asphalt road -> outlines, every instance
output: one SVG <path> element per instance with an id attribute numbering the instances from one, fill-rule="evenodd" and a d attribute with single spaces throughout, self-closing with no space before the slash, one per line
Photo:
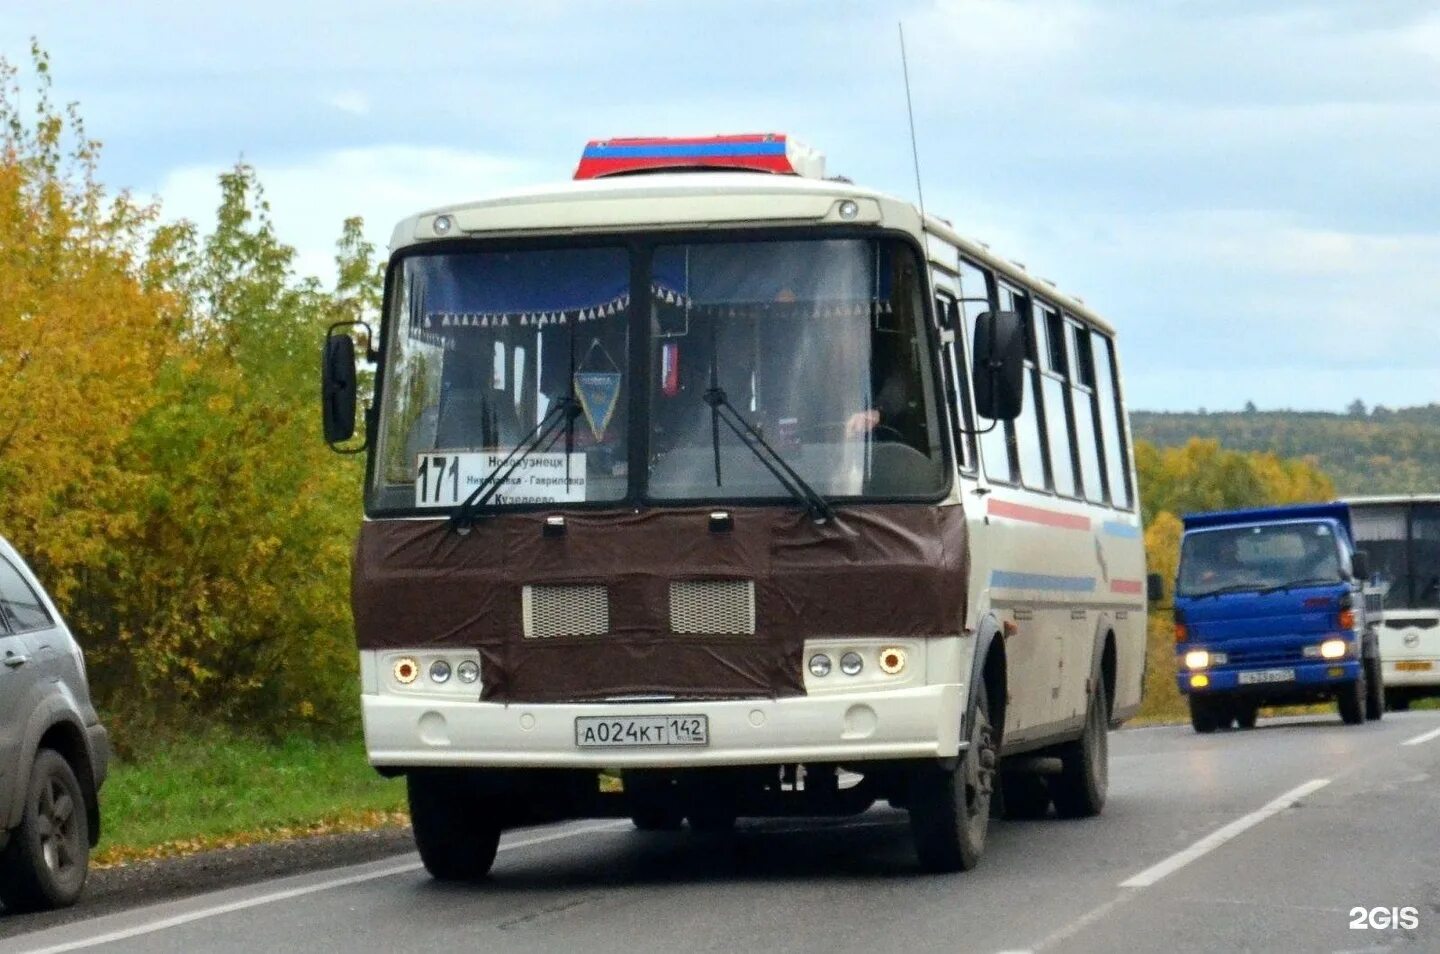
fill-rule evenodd
<path id="1" fill-rule="evenodd" d="M 473 887 L 430 882 L 412 854 L 235 888 L 26 933 L 0 941 L 2 952 L 386 951 L 767 951 L 1166 951 L 1440 951 L 1440 713 L 1415 711 L 1354 728 L 1333 719 L 1263 720 L 1258 730 L 1198 736 L 1183 728 L 1128 729 L 1112 735 L 1111 792 L 1105 815 L 1088 821 L 993 822 L 987 854 L 977 871 L 953 876 L 926 876 L 917 871 L 904 814 L 881 808 L 851 820 L 745 822 L 732 837 L 642 834 L 619 822 L 580 822 L 508 834 L 490 881 Z M 1351 928 L 1353 908 L 1414 908 L 1414 929 Z"/>

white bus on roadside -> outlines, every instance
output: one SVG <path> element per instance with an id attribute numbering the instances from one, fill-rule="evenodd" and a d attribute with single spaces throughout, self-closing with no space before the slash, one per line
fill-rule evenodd
<path id="1" fill-rule="evenodd" d="M 370 353 L 379 368 L 374 404 L 364 415 L 368 470 L 353 586 L 367 752 L 379 771 L 407 776 L 416 841 L 427 870 L 440 879 L 485 875 L 504 827 L 559 817 L 629 816 L 640 829 L 727 830 L 740 816 L 857 814 L 881 799 L 909 812 L 916 853 L 927 870 L 969 869 L 980 859 L 995 797 L 1011 817 L 1095 815 L 1107 798 L 1107 733 L 1141 705 L 1147 591 L 1138 504 L 1113 328 L 1083 304 L 907 202 L 823 174 L 823 158 L 782 135 L 591 142 L 573 183 L 433 209 L 402 221 L 394 232 L 381 328 Z M 334 444 L 355 434 L 355 354 L 350 329 L 335 328 L 325 347 L 325 436 Z"/>
<path id="2" fill-rule="evenodd" d="M 1440 695 L 1440 494 L 1355 497 L 1344 500 L 1350 506 L 1357 546 L 1368 552 L 1372 578 L 1371 590 L 1380 593 L 1382 618 L 1378 629 L 1386 708 L 1406 710 L 1414 699 Z"/>

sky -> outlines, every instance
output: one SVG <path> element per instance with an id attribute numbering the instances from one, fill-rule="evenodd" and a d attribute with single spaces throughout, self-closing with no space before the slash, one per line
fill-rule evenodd
<path id="1" fill-rule="evenodd" d="M 1437 0 L 915 0 L 892 2 L 482 0 L 173 2 L 1 0 L 0 56 L 24 67 L 32 35 L 50 52 L 58 99 L 78 101 L 91 134 L 103 140 L 102 181 L 161 198 L 167 217 L 213 222 L 218 174 L 241 159 L 257 167 L 281 238 L 298 249 L 301 270 L 328 278 L 342 220 L 360 214 L 370 238 L 383 248 L 395 221 L 421 209 L 569 176 L 591 137 L 784 131 L 826 153 L 829 171 L 912 200 L 916 194 L 896 24 L 904 22 L 926 208 L 1094 306 L 1116 326 L 1130 407 L 1160 410 L 1266 408 L 1341 410 L 1356 398 L 1393 407 L 1440 401 L 1440 4 Z"/>

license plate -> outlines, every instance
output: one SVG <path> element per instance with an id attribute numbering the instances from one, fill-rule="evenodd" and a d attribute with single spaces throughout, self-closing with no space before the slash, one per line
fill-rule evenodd
<path id="1" fill-rule="evenodd" d="M 1397 671 L 1417 672 L 1426 671 L 1431 671 L 1432 667 L 1432 662 L 1427 660 L 1421 661 L 1415 661 L 1397 661 L 1394 666 Z"/>
<path id="2" fill-rule="evenodd" d="M 1239 684 L 1244 685 L 1289 682 L 1295 680 L 1295 670 L 1286 668 L 1284 669 L 1271 669 L 1248 671 L 1242 671 L 1237 674 Z"/>
<path id="3" fill-rule="evenodd" d="M 708 717 L 704 715 L 642 716 L 624 717 L 577 717 L 575 721 L 576 747 L 587 748 L 691 746 L 708 746 Z"/>

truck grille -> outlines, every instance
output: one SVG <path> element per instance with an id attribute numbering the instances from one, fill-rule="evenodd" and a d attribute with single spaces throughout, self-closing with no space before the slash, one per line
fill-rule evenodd
<path id="1" fill-rule="evenodd" d="M 531 638 L 604 635 L 611 630 L 607 587 L 600 585 L 536 585 L 523 588 L 523 617 L 524 637 Z"/>
<path id="2" fill-rule="evenodd" d="M 754 585 L 752 581 L 727 580 L 723 581 L 673 581 L 670 586 L 670 629 L 675 634 L 720 635 L 753 635 L 755 631 L 755 606 Z"/>

